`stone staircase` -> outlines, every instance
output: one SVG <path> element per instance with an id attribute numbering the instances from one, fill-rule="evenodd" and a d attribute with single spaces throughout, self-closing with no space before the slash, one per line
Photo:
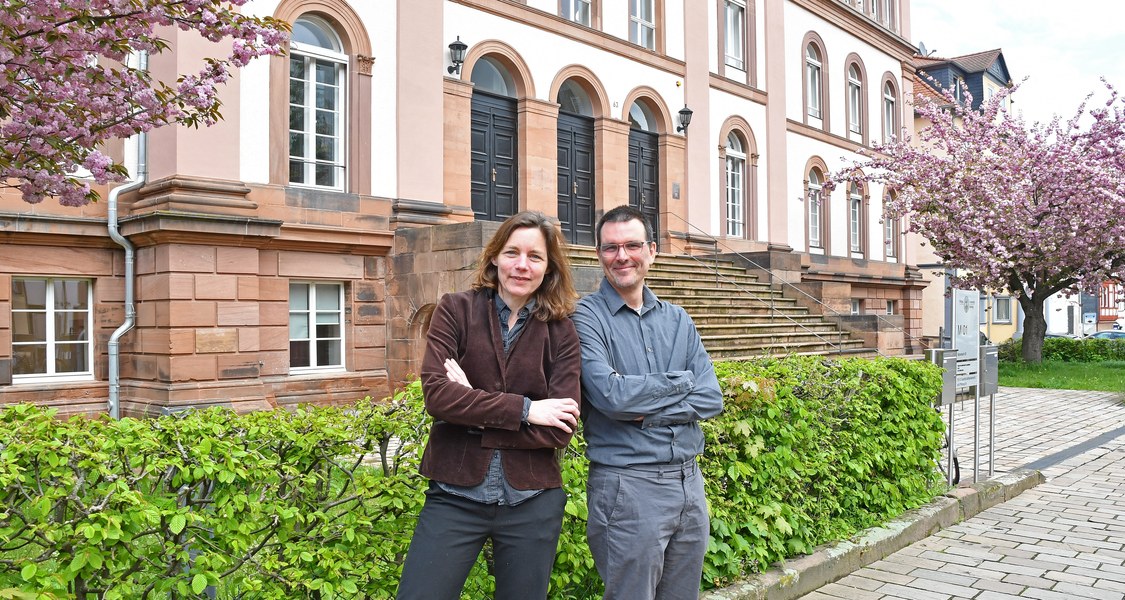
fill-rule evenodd
<path id="1" fill-rule="evenodd" d="M 692 317 L 712 358 L 716 360 L 739 360 L 763 355 L 820 354 L 874 355 L 873 349 L 863 347 L 863 343 L 820 315 L 814 314 L 791 298 L 730 261 L 660 254 L 649 271 L 645 281 L 660 298 L 682 306 Z M 594 249 L 571 247 L 570 258 L 578 277 L 580 293 L 592 292 L 601 279 L 602 271 Z"/>

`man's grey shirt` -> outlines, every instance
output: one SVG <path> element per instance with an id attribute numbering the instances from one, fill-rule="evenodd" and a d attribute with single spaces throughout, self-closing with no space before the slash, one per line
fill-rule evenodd
<path id="1" fill-rule="evenodd" d="M 680 306 L 660 300 L 646 285 L 643 290 L 643 307 L 639 310 L 631 309 L 604 277 L 599 290 L 581 300 L 572 319 L 579 335 L 581 345 L 584 436 L 587 443 L 587 457 L 593 463 L 620 467 L 644 464 L 679 464 L 692 459 L 703 451 L 703 435 L 698 421 L 715 416 L 722 411 L 722 396 L 712 364 L 692 320 Z"/>

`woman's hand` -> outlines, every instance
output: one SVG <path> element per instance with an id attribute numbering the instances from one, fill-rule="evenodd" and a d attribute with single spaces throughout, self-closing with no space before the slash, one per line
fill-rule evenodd
<path id="1" fill-rule="evenodd" d="M 472 388 L 467 376 L 454 358 L 447 358 L 444 363 L 445 364 L 447 378 L 451 381 L 462 385 L 469 388 Z"/>
<path id="2" fill-rule="evenodd" d="M 572 433 L 580 416 L 580 408 L 578 402 L 571 398 L 549 398 L 531 402 L 527 418 L 528 423 L 544 426 L 556 427 L 567 433 Z M 446 376 L 450 381 L 464 386 L 468 388 L 473 388 L 467 376 L 455 359 L 451 358 L 445 360 Z"/>
<path id="3" fill-rule="evenodd" d="M 578 402 L 571 398 L 549 398 L 531 402 L 526 422 L 537 425 L 556 427 L 567 433 L 572 433 L 577 426 L 577 422 L 580 415 L 580 410 Z"/>

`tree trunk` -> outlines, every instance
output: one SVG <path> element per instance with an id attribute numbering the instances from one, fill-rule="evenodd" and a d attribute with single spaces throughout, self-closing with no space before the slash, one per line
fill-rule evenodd
<path id="1" fill-rule="evenodd" d="M 1046 330 L 1046 320 L 1044 314 L 1044 300 L 1026 299 L 1021 297 L 1020 302 L 1024 312 L 1022 347 L 1022 357 L 1025 362 L 1038 364 L 1042 362 L 1042 353 Z"/>

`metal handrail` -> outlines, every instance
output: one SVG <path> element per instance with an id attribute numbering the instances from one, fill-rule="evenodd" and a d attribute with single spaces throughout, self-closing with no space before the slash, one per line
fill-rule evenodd
<path id="1" fill-rule="evenodd" d="M 670 213 L 664 213 L 668 217 L 673 217 L 683 223 L 693 235 L 704 238 L 714 244 L 717 250 L 721 249 L 738 257 L 755 268 L 770 275 L 770 286 L 776 285 L 787 286 L 828 312 L 833 316 L 840 317 L 847 316 L 781 277 L 772 270 L 758 263 L 749 257 L 729 247 L 720 239 L 706 232 L 678 215 Z M 917 345 L 921 346 L 921 340 L 907 332 L 906 328 L 892 322 L 877 314 L 872 314 L 876 319 L 887 325 L 892 331 L 897 330 L 902 332 L 904 336 Z M 686 256 L 702 264 L 707 264 L 698 257 L 690 254 Z M 770 309 L 771 318 L 776 314 L 773 305 L 771 294 Z M 744 291 L 735 282 L 730 282 L 740 291 Z M 875 352 L 880 356 L 887 356 L 876 348 Z M 721 277 L 716 265 L 714 269 L 717 277 Z M 797 326 L 807 329 L 802 324 L 794 322 Z M 823 340 L 815 331 L 810 333 Z M 838 348 L 837 344 L 827 341 L 831 345 Z M 787 314 L 782 316 L 792 320 Z M 716 256 L 715 262 L 717 266 L 718 261 Z M 753 299 L 761 301 L 760 297 Z"/>

